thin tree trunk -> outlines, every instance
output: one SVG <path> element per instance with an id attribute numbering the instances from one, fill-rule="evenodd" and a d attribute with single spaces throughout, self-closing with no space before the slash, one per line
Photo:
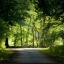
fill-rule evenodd
<path id="1" fill-rule="evenodd" d="M 23 44 L 22 41 L 23 43 L 22 38 L 22 26 L 20 25 L 21 37 L 21 46 L 23 46 Z"/>
<path id="2" fill-rule="evenodd" d="M 33 38 L 33 48 L 34 46 L 34 30 L 33 29 L 35 28 L 32 28 Z"/>
<path id="3" fill-rule="evenodd" d="M 62 38 L 63 44 L 64 46 L 64 38 Z"/>
<path id="4" fill-rule="evenodd" d="M 2 48 L 2 39 L 0 37 L 0 48 Z"/>
<path id="5" fill-rule="evenodd" d="M 9 47 L 8 40 L 7 34 L 6 36 L 5 45 L 7 49 Z"/>
<path id="6" fill-rule="evenodd" d="M 23 44 L 24 42 L 24 34 L 23 36 Z M 24 28 L 23 31 L 24 33 Z"/>
<path id="7" fill-rule="evenodd" d="M 14 48 L 16 45 L 16 36 L 14 42 Z"/>
<path id="8" fill-rule="evenodd" d="M 26 35 L 26 47 L 28 44 L 28 32 Z"/>
<path id="9" fill-rule="evenodd" d="M 39 39 L 39 31 L 38 33 L 38 41 L 37 46 L 38 48 L 38 44 L 40 40 Z"/>

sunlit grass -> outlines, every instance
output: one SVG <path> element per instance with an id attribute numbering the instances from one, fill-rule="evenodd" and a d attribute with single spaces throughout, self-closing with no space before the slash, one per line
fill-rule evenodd
<path id="1" fill-rule="evenodd" d="M 45 54 L 49 53 L 49 47 L 47 48 L 39 48 L 39 52 L 43 54 Z"/>

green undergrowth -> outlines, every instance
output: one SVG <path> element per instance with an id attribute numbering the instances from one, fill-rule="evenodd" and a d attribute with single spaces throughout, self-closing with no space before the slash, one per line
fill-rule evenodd
<path id="1" fill-rule="evenodd" d="M 44 54 L 51 56 L 59 57 L 64 58 L 64 46 L 55 46 L 51 48 L 43 48 L 39 49 L 39 53 L 40 51 L 43 55 Z"/>
<path id="2" fill-rule="evenodd" d="M 8 50 L 0 48 L 0 60 L 6 60 L 10 59 L 11 54 L 12 56 L 12 51 L 10 50 Z"/>

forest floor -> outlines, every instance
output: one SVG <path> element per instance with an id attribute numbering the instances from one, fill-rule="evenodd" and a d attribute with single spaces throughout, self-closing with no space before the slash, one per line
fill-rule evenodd
<path id="1" fill-rule="evenodd" d="M 47 64 L 60 64 L 64 63 L 56 60 L 58 59 L 51 57 L 50 57 L 47 55 L 42 54 L 39 52 L 39 48 L 12 48 L 10 49 L 14 52 L 13 55 L 8 59 L 10 60 L 0 61 L 0 64 L 21 64 L 25 63 L 29 64 L 28 63 L 30 64 L 33 63 L 31 64 L 36 63 L 40 64 L 38 63 Z"/>

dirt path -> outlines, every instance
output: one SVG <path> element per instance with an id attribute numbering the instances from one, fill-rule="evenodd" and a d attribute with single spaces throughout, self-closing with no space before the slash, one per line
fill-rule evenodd
<path id="1" fill-rule="evenodd" d="M 58 64 L 56 61 L 55 61 L 51 58 L 45 55 L 42 55 L 38 50 L 38 48 L 20 48 L 16 49 L 10 49 L 14 51 L 14 53 L 12 57 L 11 56 L 11 61 L 12 63 L 8 63 L 8 64 L 12 64 L 13 62 L 13 64 L 17 64 L 26 63 L 32 64 L 30 63 L 36 63 L 49 64 Z M 60 64 L 62 63 L 59 63 L 59 64 Z"/>

